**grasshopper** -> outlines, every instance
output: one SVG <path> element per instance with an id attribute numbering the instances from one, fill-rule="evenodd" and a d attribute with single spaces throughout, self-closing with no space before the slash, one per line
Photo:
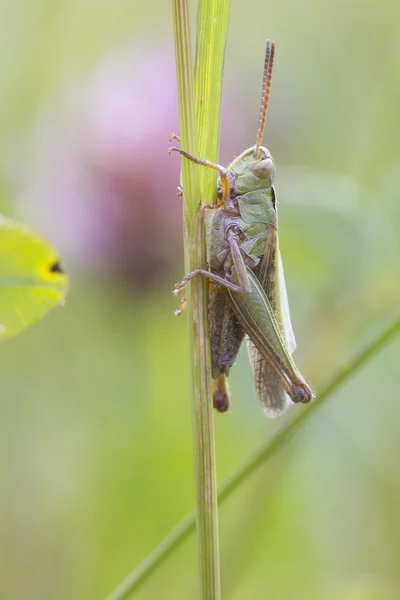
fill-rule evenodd
<path id="1" fill-rule="evenodd" d="M 200 268 L 188 274 L 175 288 L 174 293 L 179 296 L 192 278 L 198 276 L 208 277 L 212 285 L 210 296 L 210 334 L 214 403 L 214 407 L 223 413 L 229 408 L 229 391 L 227 385 L 227 375 L 236 358 L 243 339 L 246 333 L 249 356 L 253 371 L 256 394 L 263 410 L 269 417 L 277 417 L 285 412 L 291 401 L 307 403 L 313 398 L 312 391 L 296 367 L 291 356 L 296 346 L 291 323 L 281 257 L 279 249 L 276 194 L 273 186 L 276 170 L 274 161 L 268 149 L 261 146 L 270 92 L 275 45 L 267 41 L 263 79 L 262 100 L 256 144 L 235 158 L 227 168 L 196 157 L 179 148 L 170 148 L 188 159 L 218 172 L 217 203 L 203 206 L 205 216 L 208 269 Z"/>

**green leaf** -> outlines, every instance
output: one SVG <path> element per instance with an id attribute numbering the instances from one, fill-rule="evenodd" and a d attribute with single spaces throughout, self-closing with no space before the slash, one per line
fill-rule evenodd
<path id="1" fill-rule="evenodd" d="M 68 284 L 68 279 L 61 267 L 57 253 L 47 241 L 24 225 L 0 216 L 0 341 L 15 335 L 41 318 L 50 310 L 61 303 L 66 295 Z"/>

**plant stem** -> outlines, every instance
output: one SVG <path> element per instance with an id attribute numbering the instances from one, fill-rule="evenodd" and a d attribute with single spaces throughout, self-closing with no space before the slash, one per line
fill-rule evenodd
<path id="1" fill-rule="evenodd" d="M 196 496 L 196 515 L 201 595 L 203 599 L 218 600 L 220 596 L 217 497 L 215 466 L 214 434 L 211 395 L 210 358 L 207 298 L 208 282 L 199 277 L 192 280 L 187 291 L 187 310 L 192 389 L 193 447 Z M 175 39 L 181 138 L 182 147 L 196 154 L 195 135 L 196 117 L 194 107 L 194 80 L 191 60 L 190 33 L 188 6 L 186 0 L 174 0 Z M 188 161 L 182 160 L 182 181 L 184 193 L 184 233 L 185 269 L 187 273 L 206 263 L 206 256 L 202 221 L 199 217 L 200 203 L 197 172 L 193 165 L 188 165 Z"/>
<path id="2" fill-rule="evenodd" d="M 187 314 L 189 329 L 189 346 L 191 367 L 194 463 L 196 495 L 196 512 L 201 598 L 205 600 L 220 600 L 218 517 L 211 376 L 208 313 L 208 282 L 199 276 L 190 282 L 187 295 Z M 183 149 L 215 160 L 218 148 L 222 77 L 229 0 L 200 0 L 198 8 L 199 25 L 197 34 L 196 79 L 193 74 L 190 25 L 188 0 L 173 0 L 174 24 L 181 140 Z M 201 202 L 213 202 L 215 197 L 215 175 L 196 169 L 195 165 L 184 159 L 182 163 L 182 181 L 184 193 L 184 233 L 185 267 L 187 273 L 207 264 L 205 239 L 201 208 Z"/>
<path id="3" fill-rule="evenodd" d="M 229 479 L 222 484 L 218 496 L 220 502 L 224 501 L 231 494 L 246 480 L 252 475 L 257 468 L 275 454 L 296 431 L 304 423 L 324 405 L 328 399 L 358 371 L 370 359 L 374 356 L 400 333 L 400 319 L 398 316 L 372 340 L 330 378 L 328 382 L 317 394 L 317 399 L 308 408 L 302 407 L 298 417 L 293 419 L 279 430 L 275 435 L 251 455 L 232 475 Z M 137 589 L 149 576 L 195 529 L 195 513 L 190 513 L 183 519 L 145 559 L 141 564 L 137 566 L 106 600 L 124 600 L 129 594 Z"/>

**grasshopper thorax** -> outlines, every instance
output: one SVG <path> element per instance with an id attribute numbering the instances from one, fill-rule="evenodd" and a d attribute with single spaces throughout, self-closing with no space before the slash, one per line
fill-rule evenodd
<path id="1" fill-rule="evenodd" d="M 229 166 L 228 171 L 230 175 L 231 185 L 233 196 L 240 195 L 251 191 L 270 188 L 275 180 L 276 168 L 275 163 L 268 149 L 261 146 L 257 148 L 254 146 L 245 151 L 235 158 Z"/>

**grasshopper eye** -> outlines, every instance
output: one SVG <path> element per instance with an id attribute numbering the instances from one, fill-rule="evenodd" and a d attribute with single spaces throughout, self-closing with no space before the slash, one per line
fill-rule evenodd
<path id="1" fill-rule="evenodd" d="M 273 175 L 275 168 L 274 164 L 271 158 L 266 158 L 256 163 L 253 167 L 253 172 L 258 178 L 263 179 L 267 179 Z"/>

